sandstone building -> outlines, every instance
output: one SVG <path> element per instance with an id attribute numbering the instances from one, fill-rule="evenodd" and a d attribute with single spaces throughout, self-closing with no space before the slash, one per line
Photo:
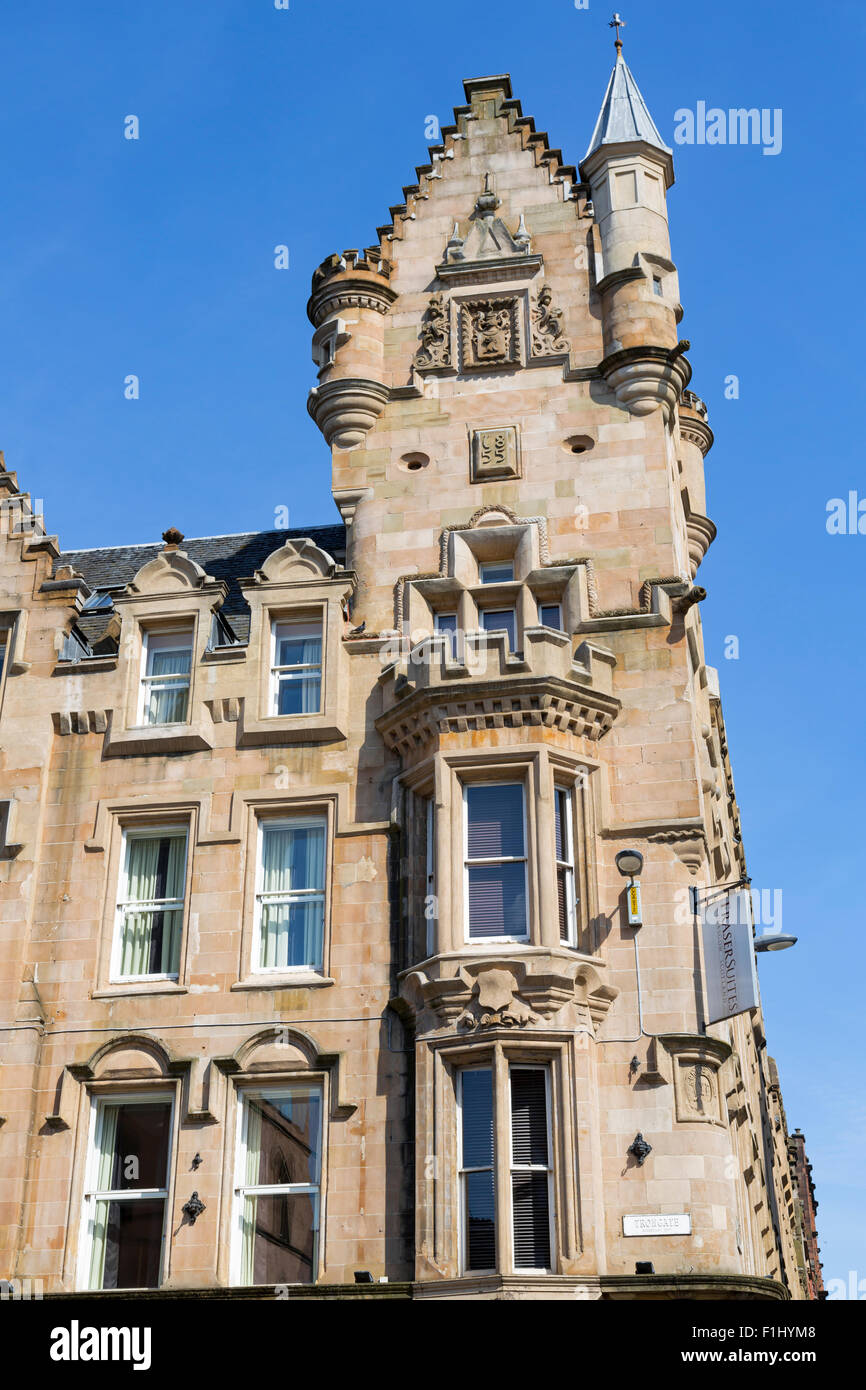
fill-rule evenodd
<path id="1" fill-rule="evenodd" d="M 704 404 L 692 391 L 666 210 L 674 164 L 618 48 L 613 75 L 579 172 L 522 113 L 506 75 L 467 81 L 464 104 L 371 247 L 328 257 L 315 272 L 309 307 L 318 377 L 308 407 L 331 450 L 338 526 L 188 540 L 171 528 L 160 543 L 62 552 L 8 471 L 2 472 L 2 1070 L 0 1074 L 0 1278 L 39 1282 L 46 1295 L 119 1289 L 396 1298 L 807 1298 L 813 1290 L 760 1008 L 706 1026 L 701 959 L 688 889 L 739 881 L 746 869 L 716 672 L 705 663 L 696 572 L 716 532 L 705 503 L 704 458 L 713 441 Z M 642 854 L 643 926 L 631 925 L 618 852 Z"/>

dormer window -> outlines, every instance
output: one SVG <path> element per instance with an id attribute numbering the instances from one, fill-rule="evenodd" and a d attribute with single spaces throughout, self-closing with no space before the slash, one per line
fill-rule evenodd
<path id="1" fill-rule="evenodd" d="M 479 575 L 481 584 L 493 584 L 510 583 L 514 581 L 514 567 L 512 561 L 483 562 L 479 567 Z"/>
<path id="2" fill-rule="evenodd" d="M 151 726 L 183 723 L 187 722 L 191 671 L 193 631 L 190 626 L 171 630 L 146 631 L 143 636 L 140 724 Z"/>
<path id="3" fill-rule="evenodd" d="M 90 595 L 82 606 L 81 612 L 110 611 L 113 607 L 112 591 L 105 589 L 97 589 Z"/>
<path id="4" fill-rule="evenodd" d="M 271 680 L 271 711 L 273 715 L 291 715 L 319 713 L 321 705 L 322 663 L 322 620 L 315 617 L 306 617 L 298 620 L 277 621 L 273 624 Z"/>

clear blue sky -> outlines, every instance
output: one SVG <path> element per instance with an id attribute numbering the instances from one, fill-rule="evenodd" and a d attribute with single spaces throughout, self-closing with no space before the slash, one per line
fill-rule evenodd
<path id="1" fill-rule="evenodd" d="M 171 523 L 193 536 L 270 528 L 277 506 L 289 505 L 292 526 L 335 521 L 325 445 L 304 409 L 313 376 L 305 307 L 312 270 L 331 250 L 367 246 L 425 157 L 425 117 L 449 121 L 464 77 L 508 70 L 523 107 L 573 164 L 583 155 L 614 57 L 605 3 L 578 10 L 572 0 L 450 0 L 378 9 L 344 0 L 292 0 L 286 12 L 266 0 L 200 0 L 155 4 L 6 0 L 0 26 L 5 69 L 0 100 L 3 217 L 0 221 L 0 445 L 67 548 L 153 540 Z M 720 531 L 700 574 L 708 661 L 718 664 L 750 869 L 757 887 L 783 890 L 784 927 L 801 937 L 796 949 L 759 962 L 770 1044 L 781 1068 L 789 1126 L 804 1128 L 816 1178 L 825 1278 L 866 1277 L 863 1048 L 863 583 L 866 536 L 828 536 L 826 501 L 866 487 L 861 419 L 854 404 L 862 384 L 863 6 L 636 0 L 625 12 L 626 56 L 669 144 L 678 107 L 782 108 L 783 152 L 771 158 L 752 147 L 678 146 L 669 214 L 697 390 L 707 400 L 717 441 L 708 461 L 709 511 Z M 291 269 L 273 269 L 275 244 L 290 246 Z M 125 401 L 122 380 L 139 375 L 141 400 Z M 140 140 L 122 138 L 126 115 L 140 117 Z M 740 399 L 724 400 L 724 378 L 739 376 Z M 740 638 L 739 660 L 723 659 L 727 634 Z"/>

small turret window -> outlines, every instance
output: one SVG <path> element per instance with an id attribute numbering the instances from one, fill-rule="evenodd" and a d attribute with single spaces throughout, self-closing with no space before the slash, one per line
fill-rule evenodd
<path id="1" fill-rule="evenodd" d="M 479 570 L 481 584 L 489 584 L 509 583 L 514 581 L 514 567 L 512 561 L 500 561 L 498 562 L 482 563 Z"/>

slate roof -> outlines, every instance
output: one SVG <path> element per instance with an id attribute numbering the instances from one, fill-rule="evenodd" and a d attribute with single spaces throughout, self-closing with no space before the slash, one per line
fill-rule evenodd
<path id="1" fill-rule="evenodd" d="M 239 640 L 245 643 L 249 633 L 249 610 L 238 584 L 239 579 L 252 577 L 271 553 L 292 538 L 309 538 L 339 564 L 345 564 L 346 544 L 345 527 L 341 524 L 326 526 L 275 530 L 235 535 L 184 539 L 180 548 L 208 574 L 227 583 L 228 591 L 221 613 L 226 617 Z M 126 585 L 143 565 L 163 551 L 162 542 L 64 552 L 57 559 L 55 567 L 70 565 L 84 577 L 91 589 Z M 91 645 L 98 642 L 112 613 L 98 610 L 80 615 L 75 623 Z"/>
<path id="2" fill-rule="evenodd" d="M 673 153 L 664 143 L 634 78 L 620 51 L 613 69 L 592 137 L 583 162 L 602 145 L 642 141 L 669 153 Z"/>

